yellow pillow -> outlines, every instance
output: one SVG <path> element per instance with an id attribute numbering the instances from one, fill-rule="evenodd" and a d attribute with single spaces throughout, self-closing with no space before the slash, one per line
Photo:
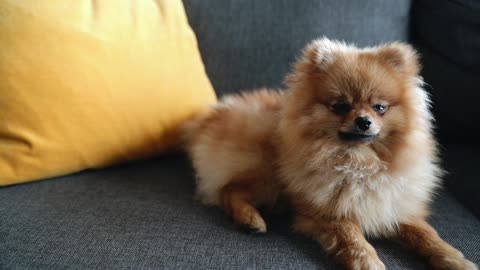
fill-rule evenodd
<path id="1" fill-rule="evenodd" d="M 0 185 L 6 185 L 70 173 L 87 168 L 99 167 L 157 153 L 172 145 L 169 135 L 181 120 L 215 102 L 215 94 L 205 73 L 194 34 L 188 24 L 181 0 L 2 0 L 0 4 Z"/>

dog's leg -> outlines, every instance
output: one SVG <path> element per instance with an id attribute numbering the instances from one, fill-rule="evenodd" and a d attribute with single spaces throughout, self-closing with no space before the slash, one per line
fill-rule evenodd
<path id="1" fill-rule="evenodd" d="M 401 224 L 399 228 L 398 237 L 401 242 L 408 248 L 421 255 L 429 259 L 431 264 L 435 269 L 456 270 L 479 270 L 476 265 L 464 258 L 463 254 L 459 251 L 441 239 L 436 231 L 425 220 L 419 220 L 406 224 Z"/>
<path id="2" fill-rule="evenodd" d="M 266 232 L 266 223 L 258 211 L 253 204 L 253 199 L 255 192 L 251 186 L 247 184 L 238 184 L 234 183 L 226 186 L 222 189 L 223 206 L 225 210 L 233 219 L 236 225 L 238 225 L 241 229 L 245 229 L 251 232 L 256 232 L 261 233 Z"/>
<path id="3" fill-rule="evenodd" d="M 294 222 L 294 229 L 308 236 L 312 237 L 319 242 L 327 252 L 334 257 L 336 261 L 344 266 L 348 269 L 363 270 L 383 270 L 385 267 L 374 249 L 367 241 L 364 237 L 359 227 L 354 223 L 349 221 L 325 220 L 302 216 L 297 216 Z"/>

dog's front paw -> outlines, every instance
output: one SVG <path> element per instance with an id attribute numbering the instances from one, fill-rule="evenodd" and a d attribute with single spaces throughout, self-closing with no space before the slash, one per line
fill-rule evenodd
<path id="1" fill-rule="evenodd" d="M 479 267 L 474 263 L 466 259 L 464 259 L 463 262 L 461 270 L 462 269 L 475 270 L 479 270 Z"/>
<path id="2" fill-rule="evenodd" d="M 472 262 L 464 258 L 462 254 L 460 252 L 460 255 L 452 256 L 435 256 L 431 257 L 431 261 L 432 265 L 435 269 L 444 270 L 479 270 L 478 266 Z"/>
<path id="3" fill-rule="evenodd" d="M 358 249 L 350 250 L 350 256 L 343 257 L 346 259 L 346 265 L 348 269 L 355 270 L 385 270 L 385 266 L 378 256 L 376 251 L 370 246 L 368 246 L 363 249 Z"/>
<path id="4" fill-rule="evenodd" d="M 352 269 L 359 270 L 384 270 L 386 269 L 384 264 L 378 257 L 368 256 L 366 257 L 365 257 L 360 260 L 358 265 L 354 265 L 354 268 Z"/>
<path id="5" fill-rule="evenodd" d="M 386 269 L 384 264 L 378 257 L 378 256 L 371 254 L 359 254 L 361 255 L 355 257 L 348 263 L 347 268 L 353 270 L 384 270 Z"/>

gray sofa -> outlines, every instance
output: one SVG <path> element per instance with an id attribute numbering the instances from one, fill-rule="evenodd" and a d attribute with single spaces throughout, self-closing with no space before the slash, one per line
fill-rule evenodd
<path id="1" fill-rule="evenodd" d="M 278 87 L 300 49 L 307 41 L 322 35 L 355 43 L 362 46 L 393 40 L 411 41 L 421 50 L 424 66 L 424 77 L 431 87 L 442 152 L 449 173 L 445 178 L 445 186 L 435 198 L 430 221 L 442 237 L 459 249 L 473 262 L 480 264 L 480 182 L 477 171 L 480 156 L 474 117 L 480 113 L 476 98 L 479 94 L 480 76 L 480 3 L 472 0 L 421 0 L 413 2 L 405 0 L 369 0 L 361 1 L 339 0 L 184 0 L 190 23 L 196 34 L 208 74 L 219 96 L 245 89 L 263 86 Z M 147 160 L 25 184 L 0 188 L 0 269 L 340 269 L 315 242 L 290 232 L 287 219 L 282 216 L 268 217 L 269 231 L 264 235 L 252 235 L 235 230 L 229 218 L 219 209 L 205 207 L 194 199 L 194 176 L 187 158 L 181 154 L 170 154 Z M 388 269 L 428 269 L 427 263 L 392 242 L 371 240 Z"/>

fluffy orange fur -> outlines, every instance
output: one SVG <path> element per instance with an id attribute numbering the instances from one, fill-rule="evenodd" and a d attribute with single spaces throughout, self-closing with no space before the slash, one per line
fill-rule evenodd
<path id="1" fill-rule="evenodd" d="M 365 236 L 395 238 L 401 240 L 407 247 L 428 258 L 436 269 L 479 269 L 464 257 L 461 253 L 439 238 L 434 229 L 425 222 L 432 194 L 439 183 L 440 170 L 437 164 L 436 143 L 432 135 L 432 116 L 429 110 L 428 95 L 422 88 L 416 51 L 407 44 L 394 43 L 372 48 L 359 48 L 324 38 L 309 43 L 287 79 L 285 92 L 263 89 L 225 98 L 208 112 L 184 124 L 186 145 L 197 173 L 197 195 L 204 203 L 223 207 L 237 225 L 258 232 L 266 232 L 266 225 L 257 208 L 261 206 L 274 206 L 279 196 L 285 196 L 289 201 L 294 217 L 293 229 L 319 241 L 323 248 L 348 269 L 385 269 L 372 246 L 366 241 Z"/>

